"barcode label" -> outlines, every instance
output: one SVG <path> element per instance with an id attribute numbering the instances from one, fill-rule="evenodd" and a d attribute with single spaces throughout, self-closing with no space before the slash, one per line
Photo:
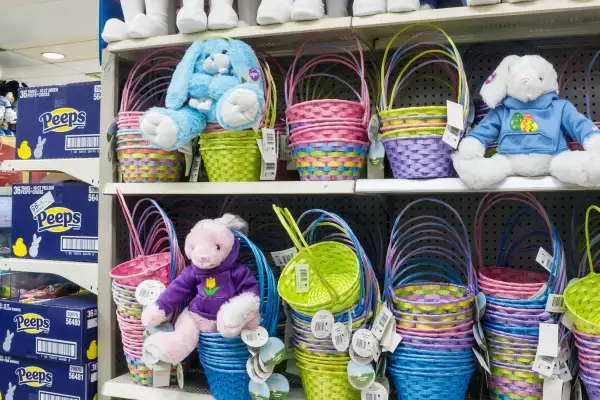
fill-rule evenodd
<path id="1" fill-rule="evenodd" d="M 550 294 L 547 301 L 546 310 L 547 312 L 560 313 L 565 313 L 567 310 L 564 298 L 562 295 Z"/>
<path id="2" fill-rule="evenodd" d="M 356 354 L 361 357 L 369 357 L 373 355 L 373 347 L 377 341 L 371 331 L 367 329 L 360 329 L 353 335 L 352 342 L 352 346 Z"/>
<path id="3" fill-rule="evenodd" d="M 82 399 L 80 397 L 58 394 L 40 391 L 39 394 L 39 400 L 78 400 Z"/>
<path id="4" fill-rule="evenodd" d="M 323 339 L 328 338 L 332 334 L 332 330 L 334 325 L 334 318 L 332 313 L 326 310 L 319 310 L 313 317 L 311 321 L 311 331 L 317 339 Z"/>
<path id="5" fill-rule="evenodd" d="M 100 145 L 100 135 L 67 135 L 65 138 L 65 150 L 69 151 L 78 150 L 98 150 Z"/>
<path id="6" fill-rule="evenodd" d="M 84 367 L 82 366 L 77 366 L 71 365 L 69 369 L 70 372 L 75 373 L 84 373 Z"/>
<path id="7" fill-rule="evenodd" d="M 532 370 L 541 374 L 547 377 L 552 376 L 556 360 L 555 358 L 547 356 L 543 356 L 537 355 L 533 366 Z"/>
<path id="8" fill-rule="evenodd" d="M 392 315 L 391 311 L 384 305 L 380 312 L 377 316 L 374 323 L 373 327 L 371 330 L 374 336 L 379 340 L 381 340 L 385 331 L 388 326 L 392 321 L 393 313 Z"/>
<path id="9" fill-rule="evenodd" d="M 547 270 L 552 273 L 552 262 L 553 256 L 549 253 L 542 247 L 541 246 L 536 257 L 536 261 Z"/>
<path id="10" fill-rule="evenodd" d="M 136 290 L 135 296 L 137 301 L 144 306 L 152 304 L 159 298 L 166 288 L 164 284 L 160 281 L 154 280 L 146 280 L 139 284 Z"/>
<path id="11" fill-rule="evenodd" d="M 368 347 L 367 342 L 361 339 L 358 339 L 356 342 L 357 347 L 363 349 L 367 349 Z"/>
<path id="12" fill-rule="evenodd" d="M 370 387 L 361 391 L 361 400 L 386 400 L 390 397 L 387 390 L 380 382 L 374 382 Z"/>
<path id="13" fill-rule="evenodd" d="M 350 341 L 350 334 L 348 328 L 343 322 L 338 322 L 333 325 L 332 335 L 334 346 L 338 351 L 345 351 L 348 349 Z"/>
<path id="14" fill-rule="evenodd" d="M 293 248 L 276 252 L 271 252 L 272 257 L 275 265 L 279 267 L 285 267 L 294 257 L 298 252 L 298 251 L 295 247 L 291 247 Z"/>
<path id="15" fill-rule="evenodd" d="M 296 293 L 305 293 L 309 291 L 309 270 L 307 264 L 296 264 Z"/>
<path id="16" fill-rule="evenodd" d="M 242 341 L 247 345 L 253 348 L 257 349 L 266 344 L 269 338 L 269 335 L 265 328 L 259 326 L 256 330 L 250 330 L 246 329 L 242 330 L 241 335 Z"/>
<path id="17" fill-rule="evenodd" d="M 459 129 L 449 125 L 447 125 L 445 131 L 441 140 L 450 146 L 455 149 L 457 149 L 460 141 L 461 135 L 462 132 Z"/>
<path id="18" fill-rule="evenodd" d="M 98 237 L 87 237 L 65 236 L 61 236 L 61 251 L 65 252 L 68 251 L 76 251 L 96 253 L 98 252 Z"/>
<path id="19" fill-rule="evenodd" d="M 51 339 L 36 338 L 36 354 L 45 355 L 65 357 L 65 358 L 76 359 L 77 348 L 77 344 L 73 342 L 62 341 Z"/>

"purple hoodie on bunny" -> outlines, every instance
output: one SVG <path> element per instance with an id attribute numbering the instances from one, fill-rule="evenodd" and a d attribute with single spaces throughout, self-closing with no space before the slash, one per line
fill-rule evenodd
<path id="1" fill-rule="evenodd" d="M 241 243 L 236 239 L 229 255 L 218 267 L 208 270 L 199 268 L 194 265 L 187 266 L 183 271 L 168 287 L 156 303 L 158 307 L 168 315 L 181 304 L 180 299 L 187 298 L 193 294 L 197 293 L 189 305 L 190 311 L 208 319 L 215 320 L 218 312 L 222 305 L 235 296 L 249 292 L 259 296 L 259 285 L 256 279 L 245 265 L 237 262 Z"/>

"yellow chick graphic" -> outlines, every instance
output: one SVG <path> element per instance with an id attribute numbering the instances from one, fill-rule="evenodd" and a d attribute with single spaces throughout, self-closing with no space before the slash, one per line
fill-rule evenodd
<path id="1" fill-rule="evenodd" d="M 23 141 L 17 151 L 18 157 L 23 160 L 26 160 L 32 157 L 32 153 L 30 146 L 29 148 L 28 141 Z"/>
<path id="2" fill-rule="evenodd" d="M 97 400 L 98 396 L 99 395 L 95 394 L 93 400 Z"/>
<path id="3" fill-rule="evenodd" d="M 23 257 L 27 255 L 27 247 L 24 243 L 22 238 L 18 238 L 15 245 L 12 246 L 13 252 L 15 256 L 19 257 Z"/>
<path id="4" fill-rule="evenodd" d="M 97 358 L 98 350 L 97 346 L 97 342 L 96 340 L 92 340 L 88 349 L 86 353 L 87 353 L 87 358 L 90 360 L 94 360 Z"/>

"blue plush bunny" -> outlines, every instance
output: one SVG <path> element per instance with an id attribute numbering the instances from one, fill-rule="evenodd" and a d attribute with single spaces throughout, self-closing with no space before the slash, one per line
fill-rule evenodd
<path id="1" fill-rule="evenodd" d="M 242 41 L 219 38 L 213 38 L 206 41 L 197 41 L 192 44 L 175 70 L 165 101 L 166 108 L 151 108 L 140 120 L 141 129 L 146 139 L 164 149 L 173 150 L 183 146 L 204 130 L 207 122 L 218 123 L 227 130 L 242 130 L 258 125 L 264 108 L 264 93 L 262 72 L 257 58 L 251 47 Z"/>

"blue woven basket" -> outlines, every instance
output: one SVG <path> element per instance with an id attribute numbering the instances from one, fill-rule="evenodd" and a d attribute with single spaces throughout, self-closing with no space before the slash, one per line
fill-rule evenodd
<path id="1" fill-rule="evenodd" d="M 217 400 L 250 400 L 251 398 L 248 387 L 249 385 L 250 379 L 245 368 L 242 370 L 229 370 L 219 369 L 203 363 L 203 368 L 206 375 L 212 396 Z"/>
<path id="2" fill-rule="evenodd" d="M 394 373 L 392 368 L 390 372 L 390 376 L 397 393 L 397 400 L 464 400 L 472 375 L 475 370 L 475 365 L 473 368 L 461 374 L 455 374 L 443 373 L 440 369 L 439 373 L 434 374 L 430 372 L 423 373 L 409 372 Z"/>

